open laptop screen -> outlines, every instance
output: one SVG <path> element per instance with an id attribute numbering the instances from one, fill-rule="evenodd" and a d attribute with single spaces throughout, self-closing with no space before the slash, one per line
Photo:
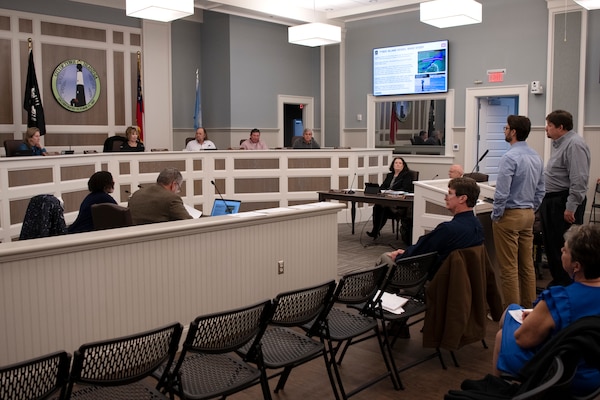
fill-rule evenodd
<path id="1" fill-rule="evenodd" d="M 237 200 L 215 199 L 211 213 L 211 216 L 218 216 L 230 214 L 235 214 L 239 212 L 241 201 Z"/>

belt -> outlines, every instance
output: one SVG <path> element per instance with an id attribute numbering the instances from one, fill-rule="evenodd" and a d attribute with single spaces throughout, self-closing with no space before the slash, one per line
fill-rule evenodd
<path id="1" fill-rule="evenodd" d="M 545 198 L 549 198 L 548 199 L 556 197 L 568 196 L 569 195 L 569 191 L 567 190 L 563 191 L 547 193 L 545 194 Z"/>

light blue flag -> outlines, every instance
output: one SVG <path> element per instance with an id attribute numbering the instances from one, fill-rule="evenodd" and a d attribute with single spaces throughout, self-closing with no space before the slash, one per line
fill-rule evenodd
<path id="1" fill-rule="evenodd" d="M 194 118 L 194 128 L 195 130 L 200 127 L 202 126 L 202 120 L 201 101 L 200 92 L 199 77 L 198 68 L 196 71 L 196 95 L 195 99 Z"/>

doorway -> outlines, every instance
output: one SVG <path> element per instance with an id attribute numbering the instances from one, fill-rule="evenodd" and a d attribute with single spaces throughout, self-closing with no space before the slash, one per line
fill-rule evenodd
<path id="1" fill-rule="evenodd" d="M 277 101 L 278 119 L 278 133 L 277 147 L 290 147 L 296 130 L 301 126 L 303 130 L 305 127 L 313 129 L 313 134 L 317 136 L 317 132 L 314 132 L 314 98 L 310 97 L 296 96 L 278 95 Z M 315 139 L 320 142 L 320 138 Z"/>
<path id="2" fill-rule="evenodd" d="M 478 160 L 488 148 L 490 151 L 480 166 L 479 170 L 490 175 L 490 181 L 494 183 L 497 173 L 497 164 L 495 170 L 491 169 L 489 174 L 487 170 L 493 166 L 485 159 L 494 154 L 498 159 L 507 150 L 492 151 L 493 146 L 500 145 L 503 138 L 503 127 L 509 114 L 528 115 L 528 99 L 529 91 L 528 84 L 499 87 L 489 87 L 467 88 L 465 103 L 465 132 L 464 155 L 464 170 L 468 172 L 476 169 Z M 498 136 L 498 129 L 502 129 L 502 136 Z M 485 110 L 481 109 L 483 104 Z"/>
<path id="3" fill-rule="evenodd" d="M 304 128 L 304 121 L 303 116 L 304 104 L 293 104 L 285 103 L 284 106 L 284 147 L 292 147 L 292 141 L 294 136 L 301 136 Z"/>
<path id="4" fill-rule="evenodd" d="M 489 181 L 496 181 L 498 170 L 499 161 L 502 156 L 509 149 L 510 145 L 505 141 L 504 128 L 508 115 L 517 114 L 519 97 L 513 96 L 507 97 L 482 97 L 478 98 L 479 104 L 479 113 L 477 157 L 478 161 L 489 150 L 488 154 L 474 167 L 476 171 L 489 175 Z"/>

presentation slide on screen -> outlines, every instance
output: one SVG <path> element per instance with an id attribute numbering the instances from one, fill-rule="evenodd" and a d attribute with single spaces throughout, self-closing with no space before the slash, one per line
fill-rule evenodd
<path id="1" fill-rule="evenodd" d="M 447 49 L 448 41 L 439 41 L 434 42 L 373 49 L 373 95 L 394 95 L 420 93 L 447 92 Z"/>

